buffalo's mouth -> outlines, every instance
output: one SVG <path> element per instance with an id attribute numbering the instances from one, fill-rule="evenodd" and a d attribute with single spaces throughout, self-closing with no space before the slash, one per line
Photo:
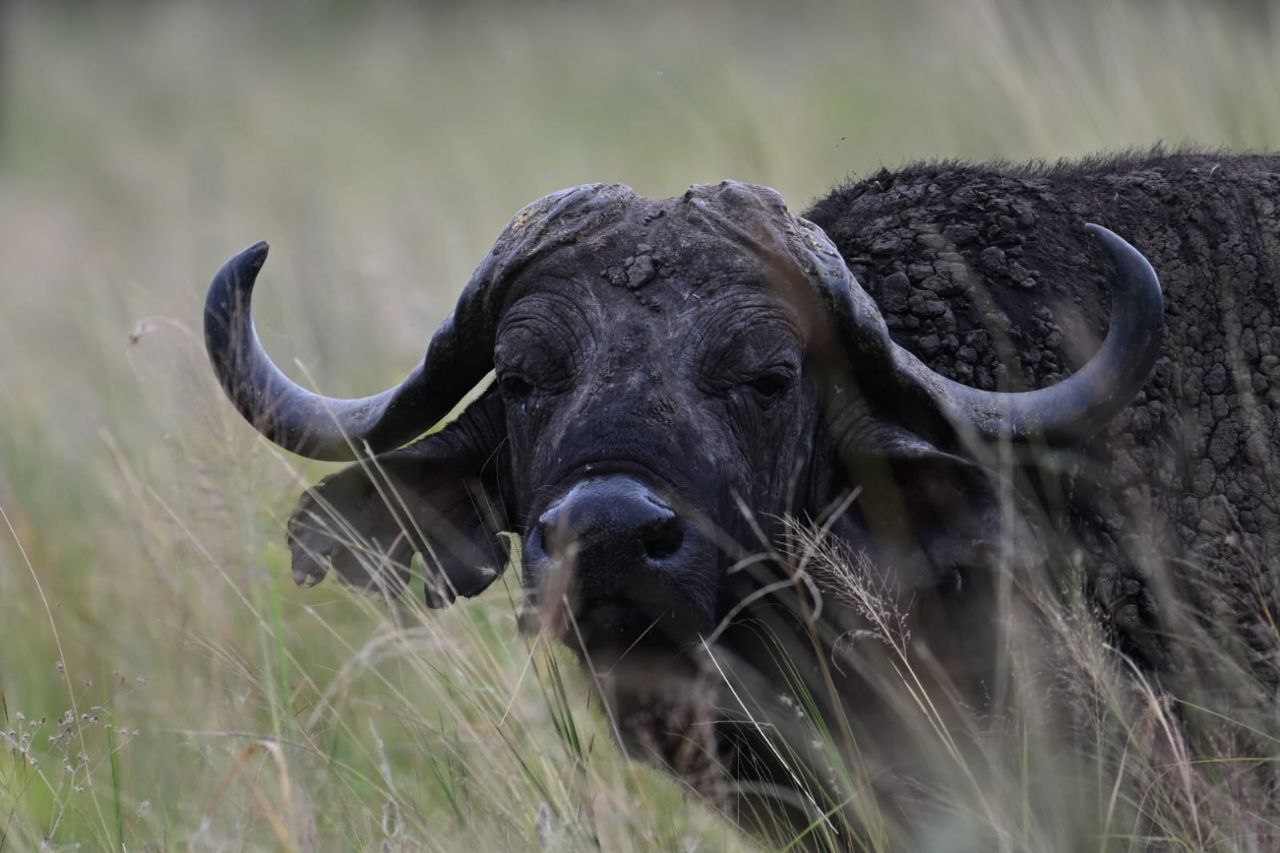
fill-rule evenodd
<path id="1" fill-rule="evenodd" d="M 561 641 L 596 669 L 608 668 L 639 661 L 647 665 L 681 656 L 701 643 L 714 630 L 714 614 L 700 596 L 690 597 L 678 590 L 653 589 L 599 596 L 585 595 L 573 581 L 574 567 L 567 569 L 557 566 L 531 568 L 526 564 L 525 608 L 521 620 L 521 628 L 527 633 L 540 631 Z"/>
<path id="2" fill-rule="evenodd" d="M 704 621 L 688 607 L 647 605 L 630 599 L 583 600 L 573 609 L 568 630 L 560 636 L 572 649 L 597 669 L 615 669 L 632 665 L 650 666 L 682 656 L 684 650 L 697 644 L 706 631 L 701 627 Z"/>

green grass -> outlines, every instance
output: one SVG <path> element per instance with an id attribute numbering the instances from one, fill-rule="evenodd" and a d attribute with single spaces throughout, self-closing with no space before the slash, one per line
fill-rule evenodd
<path id="1" fill-rule="evenodd" d="M 238 419 L 211 378 L 199 338 L 200 306 L 209 276 L 227 256 L 262 237 L 274 244 L 261 286 L 259 328 L 272 354 L 335 395 L 381 389 L 405 373 L 506 220 L 524 203 L 557 188 L 595 180 L 624 181 L 653 196 L 729 176 L 778 187 L 797 209 L 846 175 L 919 158 L 1050 158 L 1164 141 L 1249 148 L 1280 147 L 1280 31 L 1254 3 L 1016 4 L 727 3 L 708 3 L 500 5 L 484 10 L 349 9 L 269 11 L 180 3 L 117 8 L 7 4 L 0 69 L 0 509 L 0 849 L 193 847 L 459 849 L 743 849 L 747 842 L 675 782 L 620 757 L 580 675 L 565 655 L 516 636 L 513 580 L 444 613 L 380 604 L 328 584 L 300 592 L 289 583 L 282 525 L 299 491 L 328 468 L 275 452 Z M 1047 809 L 1042 781 L 1054 768 L 1028 745 L 1023 777 L 1001 764 L 968 789 L 1000 809 L 962 810 L 955 827 L 998 824 L 1005 849 L 1140 848 L 1133 814 L 1158 815 L 1172 847 L 1249 848 L 1230 831 L 1220 791 L 1188 787 L 1199 813 L 1158 783 L 1159 751 L 1134 752 L 1167 712 L 1137 716 L 1119 699 L 1096 713 L 1091 784 L 1063 784 L 1065 806 Z"/>

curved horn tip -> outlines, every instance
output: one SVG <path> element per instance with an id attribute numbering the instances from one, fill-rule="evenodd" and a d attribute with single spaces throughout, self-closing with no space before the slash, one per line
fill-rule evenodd
<path id="1" fill-rule="evenodd" d="M 1114 256 L 1118 255 L 1141 258 L 1145 265 L 1147 259 L 1133 245 L 1110 229 L 1097 223 L 1086 222 L 1084 226 L 1101 245 L 1106 250 Z"/>
<path id="2" fill-rule="evenodd" d="M 1149 263 L 1143 254 L 1127 240 L 1105 226 L 1090 222 L 1086 222 L 1084 227 L 1106 248 L 1114 252 L 1118 251 L 1141 259 L 1145 265 L 1149 266 Z"/>
<path id="3" fill-rule="evenodd" d="M 264 264 L 270 248 L 268 242 L 264 240 L 260 240 L 234 257 L 233 261 L 237 267 L 244 265 L 251 266 L 256 272 Z"/>
<path id="4" fill-rule="evenodd" d="M 1163 295 L 1158 276 L 1147 257 L 1131 243 L 1106 227 L 1093 223 L 1086 223 L 1085 227 L 1111 256 L 1114 262 L 1131 275 L 1133 284 L 1151 291 L 1151 295 L 1163 302 Z M 1128 277 L 1122 275 L 1117 286 L 1123 287 L 1127 282 Z"/>
<path id="5" fill-rule="evenodd" d="M 258 275 L 268 255 L 270 245 L 265 241 L 259 241 L 227 260 L 215 276 L 210 288 L 209 295 L 210 301 L 219 293 L 229 291 L 247 294 L 252 292 Z"/>

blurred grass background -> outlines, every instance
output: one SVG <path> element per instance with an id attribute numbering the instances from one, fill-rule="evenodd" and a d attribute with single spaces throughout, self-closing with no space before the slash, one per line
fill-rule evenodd
<path id="1" fill-rule="evenodd" d="M 381 606 L 331 585 L 298 592 L 287 577 L 282 523 L 301 488 L 327 469 L 273 452 L 232 412 L 209 374 L 198 329 L 205 285 L 225 257 L 262 237 L 274 244 L 258 300 L 260 332 L 275 358 L 336 395 L 366 394 L 401 378 L 508 217 L 524 203 L 561 187 L 597 180 L 625 182 L 653 196 L 730 176 L 779 188 L 797 210 L 844 177 L 921 158 L 1054 158 L 1163 142 L 1261 149 L 1280 147 L 1280 11 L 1266 3 L 1112 2 L 669 2 L 642 3 L 344 4 L 0 4 L 0 509 L 0 849 L 52 846 L 457 849 L 570 847 L 736 849 L 748 844 L 673 782 L 619 758 L 572 667 L 517 638 L 507 589 L 439 614 Z"/>

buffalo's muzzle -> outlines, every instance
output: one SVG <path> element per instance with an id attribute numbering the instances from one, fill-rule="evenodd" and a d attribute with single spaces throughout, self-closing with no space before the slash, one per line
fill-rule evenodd
<path id="1" fill-rule="evenodd" d="M 629 475 L 614 474 L 581 480 L 542 511 L 525 542 L 525 580 L 527 588 L 542 603 L 544 613 L 560 613 L 565 602 L 576 624 L 556 626 L 573 645 L 580 643 L 592 651 L 616 645 L 629 646 L 644 637 L 655 643 L 678 645 L 696 637 L 709 574 L 706 545 L 696 528 L 653 489 Z"/>

